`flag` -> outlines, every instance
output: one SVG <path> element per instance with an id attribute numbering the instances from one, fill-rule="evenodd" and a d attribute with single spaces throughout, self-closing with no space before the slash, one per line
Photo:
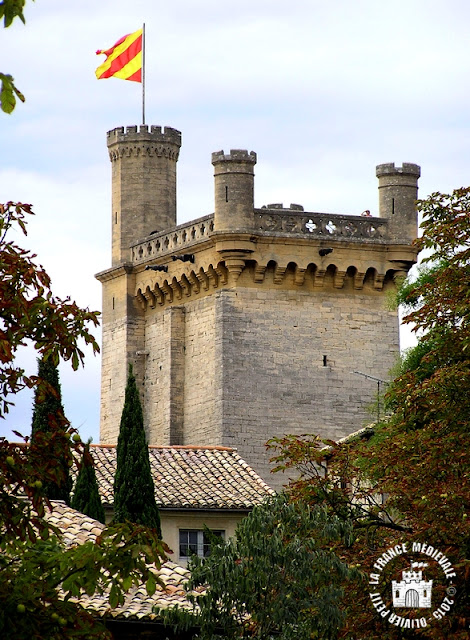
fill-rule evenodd
<path id="1" fill-rule="evenodd" d="M 106 60 L 97 68 L 95 72 L 97 79 L 102 79 L 112 77 L 138 82 L 142 82 L 142 48 L 143 28 L 136 31 L 123 37 L 107 50 L 98 50 L 96 54 L 102 54 L 106 55 Z"/>

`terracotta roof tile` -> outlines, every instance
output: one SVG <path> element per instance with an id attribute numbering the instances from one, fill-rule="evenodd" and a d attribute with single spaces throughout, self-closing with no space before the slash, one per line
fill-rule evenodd
<path id="1" fill-rule="evenodd" d="M 234 449 L 223 447 L 205 447 L 185 446 L 163 447 L 149 446 L 149 453 L 151 468 L 154 481 L 157 505 L 162 508 L 237 509 L 251 509 L 274 492 L 238 454 Z M 96 475 L 103 504 L 112 506 L 113 502 L 113 481 L 116 464 L 116 446 L 97 444 L 90 447 L 95 463 Z"/>
<path id="2" fill-rule="evenodd" d="M 131 618 L 152 620 L 158 618 L 151 610 L 156 605 L 163 609 L 171 607 L 177 604 L 181 607 L 190 607 L 184 595 L 184 584 L 189 577 L 189 572 L 184 568 L 170 561 L 166 561 L 158 573 L 166 586 L 165 590 L 158 586 L 153 597 L 149 597 L 144 586 L 132 588 L 127 595 L 124 605 L 111 610 L 106 595 L 95 594 L 92 598 L 85 595 L 80 597 L 79 602 L 83 607 L 100 615 L 108 615 L 114 618 Z M 53 509 L 52 513 L 46 510 L 46 516 L 48 520 L 62 531 L 65 544 L 69 546 L 95 540 L 97 534 L 104 529 L 104 525 L 67 506 L 63 501 L 52 501 Z"/>

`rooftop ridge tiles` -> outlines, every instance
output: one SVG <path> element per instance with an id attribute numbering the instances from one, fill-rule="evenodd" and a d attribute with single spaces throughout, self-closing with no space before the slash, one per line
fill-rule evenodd
<path id="1" fill-rule="evenodd" d="M 203 446 L 205 445 L 148 445 L 148 448 L 154 450 L 185 450 L 192 451 L 190 450 L 203 451 L 207 450 L 210 451 L 224 451 L 238 453 L 237 448 L 231 447 L 211 445 Z M 92 443 L 90 446 L 94 448 L 99 448 L 116 449 L 117 444 L 96 443 Z"/>

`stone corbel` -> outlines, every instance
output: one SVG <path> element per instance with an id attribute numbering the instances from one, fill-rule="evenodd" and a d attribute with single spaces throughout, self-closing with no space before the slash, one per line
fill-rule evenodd
<path id="1" fill-rule="evenodd" d="M 223 285 L 227 284 L 228 280 L 228 270 L 224 264 L 223 263 L 219 263 L 215 270 L 219 278 L 220 284 Z"/>
<path id="2" fill-rule="evenodd" d="M 173 302 L 173 290 L 172 288 L 167 281 L 166 279 L 161 286 L 161 290 L 162 290 L 168 302 L 171 303 Z"/>
<path id="3" fill-rule="evenodd" d="M 241 257 L 225 257 L 225 265 L 227 269 L 228 273 L 228 280 L 234 283 L 237 281 L 240 275 L 245 267 L 245 259 Z"/>
<path id="4" fill-rule="evenodd" d="M 257 283 L 261 283 L 264 281 L 266 269 L 266 265 L 261 265 L 257 263 L 255 268 L 254 275 L 254 281 Z"/>
<path id="5" fill-rule="evenodd" d="M 298 265 L 296 265 L 294 276 L 294 284 L 298 286 L 302 286 L 304 284 L 305 280 L 306 269 L 298 267 Z"/>
<path id="6" fill-rule="evenodd" d="M 357 271 L 354 275 L 353 282 L 354 289 L 358 290 L 362 290 L 364 285 L 364 282 L 365 274 L 366 273 Z"/>
<path id="7" fill-rule="evenodd" d="M 188 276 L 188 280 L 195 294 L 199 293 L 200 289 L 200 281 L 193 270 Z"/>
<path id="8" fill-rule="evenodd" d="M 170 286 L 174 293 L 174 295 L 173 299 L 181 300 L 182 296 L 183 290 L 181 286 L 175 277 L 171 280 Z"/>
<path id="9" fill-rule="evenodd" d="M 189 297 L 191 294 L 191 283 L 190 283 L 186 274 L 183 274 L 179 283 L 183 292 L 184 292 L 185 296 Z"/>
<path id="10" fill-rule="evenodd" d="M 163 305 L 165 301 L 165 295 L 157 282 L 154 287 L 153 291 L 156 297 L 157 302 L 159 305 Z"/>
<path id="11" fill-rule="evenodd" d="M 143 294 L 143 295 L 151 309 L 155 308 L 156 304 L 156 298 L 154 294 L 150 289 L 148 286 Z"/>
<path id="12" fill-rule="evenodd" d="M 213 288 L 217 288 L 218 284 L 218 275 L 216 271 L 212 265 L 209 265 L 207 272 L 207 274 L 209 278 L 210 283 L 211 283 Z"/>
<path id="13" fill-rule="evenodd" d="M 286 270 L 287 267 L 281 267 L 283 266 L 276 265 L 275 269 L 274 270 L 273 280 L 275 284 L 281 284 L 283 280 Z"/>
<path id="14" fill-rule="evenodd" d="M 343 288 L 344 284 L 344 280 L 346 275 L 346 271 L 344 271 L 337 269 L 334 276 L 334 287 L 339 289 Z"/>
<path id="15" fill-rule="evenodd" d="M 326 275 L 326 269 L 316 269 L 315 273 L 314 274 L 314 288 L 322 288 L 324 283 L 325 273 Z"/>
<path id="16" fill-rule="evenodd" d="M 209 288 L 209 279 L 207 275 L 204 271 L 202 267 L 201 267 L 199 271 L 196 275 L 196 276 L 198 280 L 202 285 L 204 290 L 207 291 Z"/>
<path id="17" fill-rule="evenodd" d="M 375 274 L 374 281 L 374 289 L 377 290 L 382 290 L 385 274 L 380 274 L 376 272 Z"/>
<path id="18" fill-rule="evenodd" d="M 141 290 L 140 288 L 137 292 L 136 297 L 137 302 L 143 311 L 145 311 L 147 306 L 147 301 L 144 295 Z"/>

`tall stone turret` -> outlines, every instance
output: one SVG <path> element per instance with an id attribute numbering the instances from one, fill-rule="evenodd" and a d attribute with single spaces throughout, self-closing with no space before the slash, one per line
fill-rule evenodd
<path id="1" fill-rule="evenodd" d="M 119 127 L 107 133 L 107 144 L 112 167 L 112 266 L 130 261 L 129 247 L 145 236 L 171 228 L 176 225 L 176 165 L 181 145 L 181 133 L 173 128 L 154 126 L 141 125 L 139 131 L 137 126 Z"/>
<path id="2" fill-rule="evenodd" d="M 389 220 L 389 232 L 391 237 L 407 244 L 417 237 L 417 226 L 416 203 L 418 188 L 418 180 L 420 176 L 420 167 L 412 163 L 404 163 L 396 168 L 394 163 L 387 163 L 376 166 L 376 175 L 379 181 L 379 216 Z"/>

